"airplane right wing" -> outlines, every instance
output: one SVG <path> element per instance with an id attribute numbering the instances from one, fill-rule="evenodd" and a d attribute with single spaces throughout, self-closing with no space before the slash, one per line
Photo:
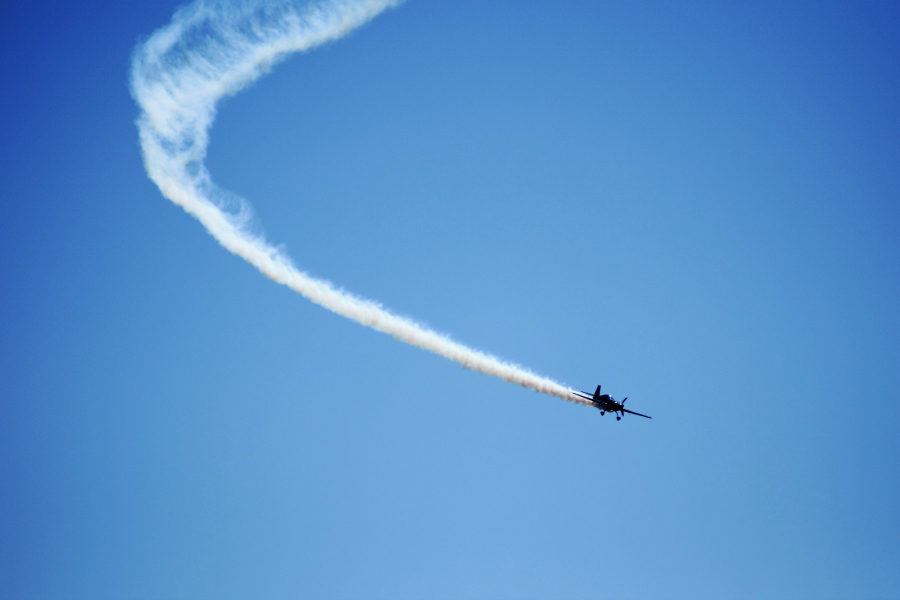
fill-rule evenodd
<path id="1" fill-rule="evenodd" d="M 585 400 L 592 401 L 593 403 L 593 397 L 587 393 L 585 392 L 572 391 L 571 393 L 575 396 Z"/>

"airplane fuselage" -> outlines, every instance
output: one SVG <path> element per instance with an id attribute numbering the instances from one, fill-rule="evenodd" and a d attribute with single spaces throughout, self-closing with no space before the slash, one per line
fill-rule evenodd
<path id="1" fill-rule="evenodd" d="M 622 404 L 614 400 L 610 395 L 604 394 L 605 395 L 595 396 L 590 399 L 594 406 L 604 412 L 620 412 L 624 407 Z"/>

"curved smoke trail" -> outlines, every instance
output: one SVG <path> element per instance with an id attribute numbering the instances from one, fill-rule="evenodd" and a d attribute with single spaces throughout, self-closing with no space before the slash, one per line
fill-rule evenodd
<path id="1" fill-rule="evenodd" d="M 217 102 L 225 96 L 235 94 L 291 53 L 304 51 L 339 38 L 399 2 L 395 0 L 320 0 L 299 5 L 261 1 L 200 0 L 177 11 L 169 25 L 159 29 L 135 49 L 132 63 L 131 90 L 142 112 L 137 122 L 146 170 L 165 196 L 198 219 L 223 247 L 245 259 L 270 279 L 287 286 L 312 301 L 336 313 L 457 362 L 466 367 L 566 400 L 591 404 L 575 396 L 566 386 L 461 344 L 408 319 L 393 314 L 373 302 L 346 293 L 295 268 L 287 256 L 248 229 L 250 210 L 243 201 L 215 187 L 204 164 L 209 130 L 214 119 Z"/>

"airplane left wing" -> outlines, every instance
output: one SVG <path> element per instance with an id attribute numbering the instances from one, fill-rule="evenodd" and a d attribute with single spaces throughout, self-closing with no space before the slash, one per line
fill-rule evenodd
<path id="1" fill-rule="evenodd" d="M 653 418 L 649 416 L 641 413 L 635 412 L 624 408 L 620 410 L 624 411 L 623 412 L 643 417 L 650 419 L 652 419 Z"/>

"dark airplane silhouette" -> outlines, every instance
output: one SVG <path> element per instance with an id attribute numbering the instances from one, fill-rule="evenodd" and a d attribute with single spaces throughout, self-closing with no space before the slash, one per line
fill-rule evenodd
<path id="1" fill-rule="evenodd" d="M 598 385 L 595 392 L 592 396 L 586 392 L 573 392 L 573 394 L 583 399 L 590 401 L 595 407 L 599 409 L 603 416 L 607 411 L 616 414 L 616 421 L 621 420 L 625 413 L 633 414 L 639 416 L 647 418 L 653 418 L 649 416 L 623 408 L 627 398 L 623 399 L 621 403 L 614 400 L 614 398 L 607 394 L 600 394 L 601 386 Z"/>

